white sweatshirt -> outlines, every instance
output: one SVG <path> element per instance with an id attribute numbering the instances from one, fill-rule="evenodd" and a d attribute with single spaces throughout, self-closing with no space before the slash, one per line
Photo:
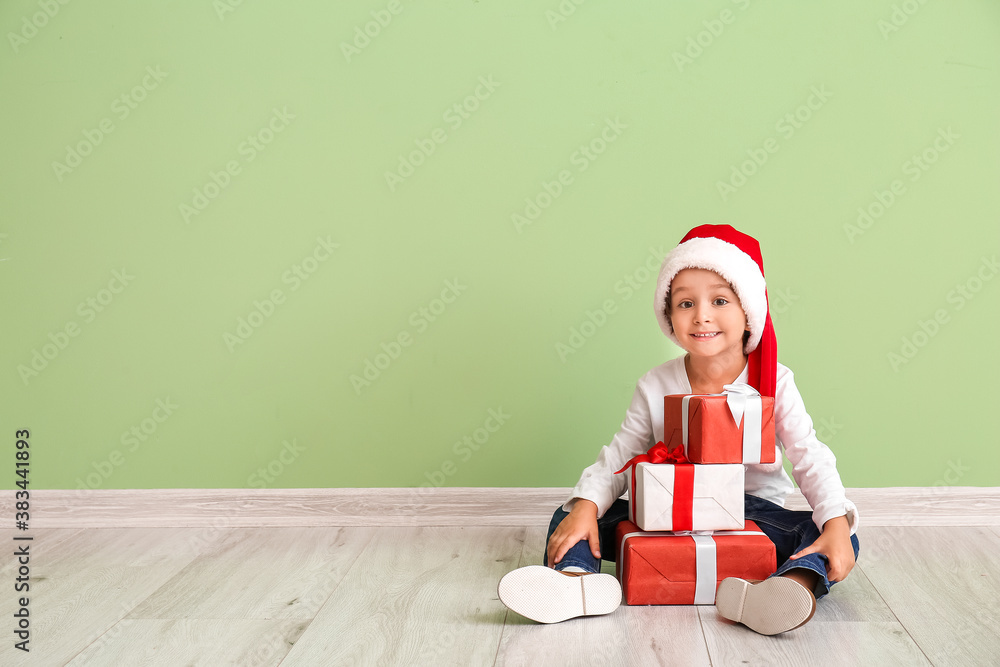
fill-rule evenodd
<path id="1" fill-rule="evenodd" d="M 846 514 L 852 536 L 858 527 L 859 516 L 855 504 L 848 499 L 836 466 L 836 458 L 830 449 L 817 439 L 812 420 L 794 383 L 792 371 L 778 362 L 774 408 L 776 461 L 769 464 L 745 464 L 745 492 L 783 506 L 787 494 L 795 488 L 783 468 L 782 448 L 793 466 L 793 475 L 803 495 L 813 510 L 813 521 L 822 532 L 826 520 Z M 663 396 L 673 394 L 692 394 L 683 355 L 650 370 L 638 380 L 631 404 L 619 431 L 609 445 L 603 446 L 595 464 L 586 468 L 562 509 L 570 511 L 577 498 L 589 499 L 597 505 L 600 518 L 627 489 L 626 473 L 614 475 L 632 457 L 644 453 L 663 437 Z M 745 366 L 735 383 L 747 383 L 749 367 Z"/>

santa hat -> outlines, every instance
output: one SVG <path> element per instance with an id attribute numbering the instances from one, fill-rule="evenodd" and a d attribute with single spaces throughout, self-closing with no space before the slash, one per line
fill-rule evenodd
<path id="1" fill-rule="evenodd" d="M 687 233 L 678 245 L 665 256 L 659 275 L 655 295 L 654 309 L 661 329 L 675 344 L 680 344 L 665 313 L 666 298 L 672 281 L 678 272 L 686 268 L 700 268 L 715 271 L 731 284 L 742 305 L 750 327 L 750 335 L 743 350 L 748 356 L 748 382 L 764 396 L 774 396 L 776 381 L 776 340 L 769 310 L 762 258 L 758 241 L 728 225 L 715 225 L 707 224 L 696 227 Z"/>

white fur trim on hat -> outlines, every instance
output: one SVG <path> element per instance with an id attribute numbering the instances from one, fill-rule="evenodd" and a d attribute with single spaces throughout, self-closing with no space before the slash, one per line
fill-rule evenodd
<path id="1" fill-rule="evenodd" d="M 754 350 L 761 340 L 768 310 L 765 291 L 766 283 L 758 265 L 752 258 L 735 245 L 714 237 L 694 237 L 676 247 L 664 258 L 657 282 L 654 305 L 656 316 L 663 333 L 680 347 L 679 342 L 664 311 L 665 299 L 672 281 L 678 272 L 686 268 L 700 268 L 715 271 L 731 284 L 745 312 L 751 331 L 744 351 L 747 355 Z"/>

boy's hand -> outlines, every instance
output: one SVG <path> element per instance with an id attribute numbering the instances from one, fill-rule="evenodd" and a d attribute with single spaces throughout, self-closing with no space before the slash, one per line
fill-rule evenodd
<path id="1" fill-rule="evenodd" d="M 821 535 L 813 544 L 790 556 L 790 560 L 804 556 L 811 553 L 821 553 L 828 558 L 827 569 L 829 582 L 838 582 L 846 578 L 855 565 L 854 552 L 850 537 L 850 528 L 846 515 L 829 519 L 825 524 Z"/>
<path id="2" fill-rule="evenodd" d="M 597 521 L 597 505 L 591 501 L 578 498 L 568 516 L 564 518 L 550 537 L 547 547 L 547 562 L 551 568 L 562 559 L 569 549 L 582 539 L 587 539 L 591 552 L 596 558 L 600 558 L 599 543 L 599 535 Z"/>

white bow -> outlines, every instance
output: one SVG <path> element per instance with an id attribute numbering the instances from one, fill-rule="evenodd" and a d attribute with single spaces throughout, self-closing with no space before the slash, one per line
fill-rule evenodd
<path id="1" fill-rule="evenodd" d="M 762 413 L 761 394 L 753 387 L 747 383 L 724 384 L 724 391 L 727 398 L 727 404 L 738 427 L 745 414 L 746 418 L 743 433 L 743 463 L 760 463 L 761 451 L 761 429 Z"/>

